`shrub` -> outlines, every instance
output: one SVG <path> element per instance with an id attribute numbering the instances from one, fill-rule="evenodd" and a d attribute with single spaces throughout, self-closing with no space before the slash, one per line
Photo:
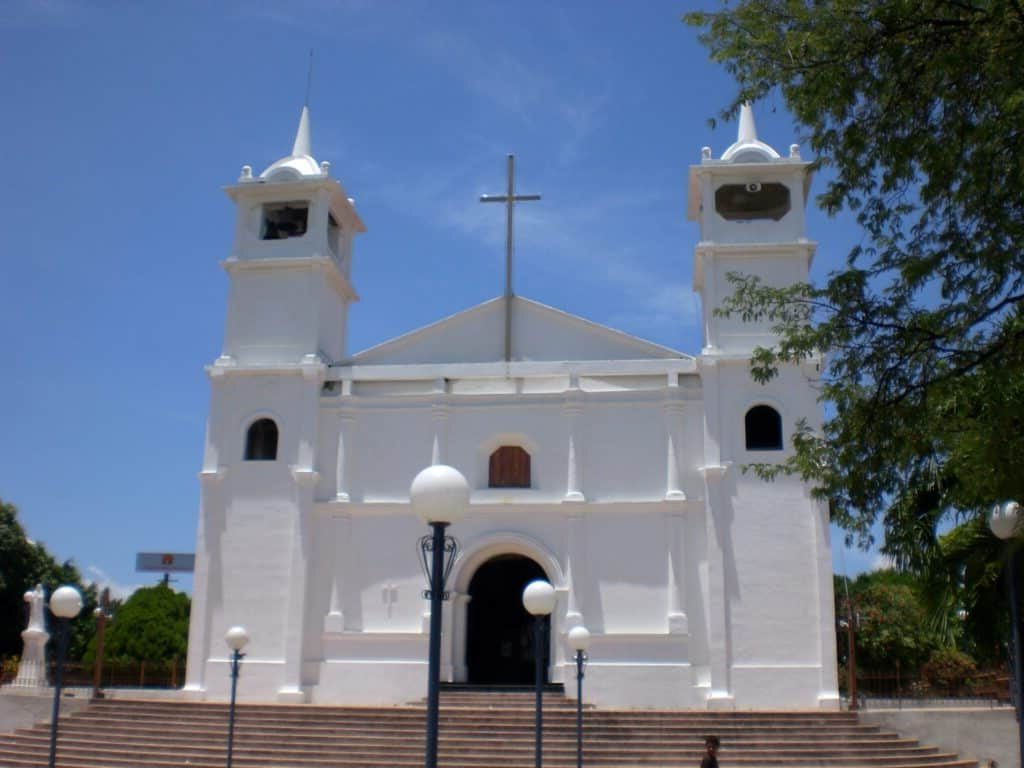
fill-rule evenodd
<path id="1" fill-rule="evenodd" d="M 928 661 L 921 669 L 922 677 L 931 685 L 938 688 L 949 690 L 962 686 L 969 678 L 977 673 L 977 666 L 971 657 L 954 649 L 941 649 L 932 653 Z"/>

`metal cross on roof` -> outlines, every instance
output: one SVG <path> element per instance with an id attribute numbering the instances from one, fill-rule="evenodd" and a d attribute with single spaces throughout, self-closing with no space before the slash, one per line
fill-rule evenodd
<path id="1" fill-rule="evenodd" d="M 511 339 L 512 273 L 513 233 L 514 206 L 516 202 L 541 200 L 541 195 L 516 195 L 514 191 L 514 155 L 509 154 L 507 158 L 507 193 L 503 195 L 481 195 L 480 202 L 501 202 L 506 204 L 507 229 L 506 236 L 506 263 L 505 300 L 505 361 L 509 362 L 511 358 Z"/>

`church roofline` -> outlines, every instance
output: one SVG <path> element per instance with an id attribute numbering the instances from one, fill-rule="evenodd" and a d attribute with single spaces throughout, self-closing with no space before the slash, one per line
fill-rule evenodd
<path id="1" fill-rule="evenodd" d="M 648 341 L 623 331 L 608 327 L 531 299 L 516 295 L 512 299 L 526 306 L 555 316 L 619 341 L 663 355 L 652 354 L 652 359 L 694 359 L 690 355 L 671 348 Z M 354 354 L 349 359 L 357 365 L 361 359 L 374 355 L 389 347 L 399 349 L 419 339 L 434 333 L 472 313 L 478 313 L 504 301 L 505 296 L 498 296 L 429 324 L 392 338 Z"/>
<path id="2" fill-rule="evenodd" d="M 330 365 L 326 377 L 327 381 L 381 381 L 457 379 L 519 378 L 548 377 L 554 375 L 579 376 L 622 376 L 672 374 L 685 375 L 698 373 L 697 358 L 687 356 L 678 358 L 662 358 L 623 360 L 476 362 L 439 363 L 363 364 L 349 362 Z"/>

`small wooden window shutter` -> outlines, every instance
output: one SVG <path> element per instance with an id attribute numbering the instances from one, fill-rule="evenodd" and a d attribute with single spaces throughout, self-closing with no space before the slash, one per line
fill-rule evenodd
<path id="1" fill-rule="evenodd" d="M 518 446 L 502 446 L 491 454 L 489 465 L 489 487 L 496 488 L 503 488 L 512 487 L 527 488 L 531 487 L 531 478 L 530 455 L 522 448 Z"/>

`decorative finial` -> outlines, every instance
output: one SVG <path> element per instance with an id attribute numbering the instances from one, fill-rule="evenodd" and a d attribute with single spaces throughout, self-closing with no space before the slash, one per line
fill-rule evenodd
<path id="1" fill-rule="evenodd" d="M 320 166 L 321 173 L 325 176 L 328 176 L 330 171 L 331 163 L 325 160 L 326 161 L 321 161 Z"/>
<path id="2" fill-rule="evenodd" d="M 800 159 L 800 145 L 795 143 L 790 145 L 789 152 L 791 158 Z"/>
<path id="3" fill-rule="evenodd" d="M 745 102 L 740 108 L 739 123 L 737 141 L 738 144 L 752 143 L 758 140 L 756 127 L 752 109 L 750 102 Z"/>
<path id="4" fill-rule="evenodd" d="M 291 154 L 294 157 L 306 155 L 312 156 L 309 117 L 309 107 L 304 105 L 301 115 Z"/>
<path id="5" fill-rule="evenodd" d="M 252 167 L 249 165 L 242 165 L 239 181 L 247 181 L 252 179 Z"/>
<path id="6" fill-rule="evenodd" d="M 710 146 L 704 146 L 701 151 L 701 156 L 703 160 L 710 160 L 712 157 L 712 150 Z"/>
<path id="7" fill-rule="evenodd" d="M 304 106 L 308 107 L 310 103 L 311 80 L 312 78 L 314 49 L 310 48 L 306 88 Z"/>

